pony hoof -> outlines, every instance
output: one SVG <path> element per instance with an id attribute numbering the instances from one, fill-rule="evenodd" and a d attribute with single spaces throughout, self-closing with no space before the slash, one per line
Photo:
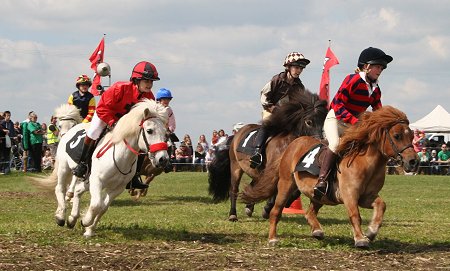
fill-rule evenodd
<path id="1" fill-rule="evenodd" d="M 228 219 L 229 221 L 233 222 L 237 222 L 238 220 L 237 216 L 235 215 L 230 215 Z"/>
<path id="2" fill-rule="evenodd" d="M 324 232 L 321 230 L 316 230 L 312 232 L 312 236 L 316 239 L 319 240 L 323 240 L 324 238 Z"/>
<path id="3" fill-rule="evenodd" d="M 147 195 L 148 189 L 143 189 L 143 191 L 141 193 L 141 197 L 145 197 Z"/>
<path id="4" fill-rule="evenodd" d="M 68 228 L 72 228 L 70 229 L 74 228 L 74 227 L 76 224 L 76 219 L 75 219 L 71 217 L 69 217 L 66 224 Z"/>
<path id="5" fill-rule="evenodd" d="M 66 199 L 69 200 L 73 198 L 74 197 L 74 193 L 72 192 L 67 192 L 66 195 Z"/>
<path id="6" fill-rule="evenodd" d="M 63 227 L 65 224 L 65 220 L 63 219 L 55 218 L 55 220 L 58 226 L 59 226 Z"/>
<path id="7" fill-rule="evenodd" d="M 372 230 L 372 229 L 369 228 L 366 233 L 366 237 L 371 241 L 375 241 L 374 240 L 377 235 L 377 232 Z"/>
<path id="8" fill-rule="evenodd" d="M 94 234 L 90 232 L 86 232 L 82 235 L 86 238 L 84 239 L 89 239 L 93 237 L 95 234 Z"/>
<path id="9" fill-rule="evenodd" d="M 252 217 L 253 211 L 253 210 L 249 208 L 245 208 L 245 212 L 248 217 Z"/>
<path id="10" fill-rule="evenodd" d="M 355 241 L 355 247 L 358 248 L 365 249 L 363 248 L 368 248 L 369 246 L 369 239 L 365 238 L 364 239 Z"/>
<path id="11" fill-rule="evenodd" d="M 271 247 L 275 247 L 279 242 L 279 240 L 275 238 L 276 239 L 271 239 L 268 241 L 268 245 Z"/>
<path id="12" fill-rule="evenodd" d="M 130 188 L 129 193 L 131 196 L 136 196 L 137 195 L 137 191 L 134 190 L 136 189 L 131 189 Z"/>
<path id="13" fill-rule="evenodd" d="M 366 233 L 366 237 L 371 241 L 375 241 L 374 240 L 376 237 L 377 233 L 369 231 Z"/>

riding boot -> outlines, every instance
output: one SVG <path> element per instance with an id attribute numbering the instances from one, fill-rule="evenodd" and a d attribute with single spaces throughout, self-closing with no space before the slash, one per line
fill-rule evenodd
<path id="1" fill-rule="evenodd" d="M 148 185 L 143 183 L 140 177 L 140 175 L 135 175 L 130 182 L 126 185 L 126 189 L 145 189 L 149 187 Z"/>
<path id="2" fill-rule="evenodd" d="M 250 158 L 250 167 L 253 168 L 257 168 L 262 167 L 263 161 L 263 149 L 265 142 L 267 138 L 267 132 L 263 125 L 261 127 L 258 132 L 256 137 L 255 148 L 255 152 Z"/>
<path id="3" fill-rule="evenodd" d="M 86 136 L 83 144 L 82 153 L 77 166 L 73 169 L 72 170 L 73 175 L 77 177 L 82 178 L 86 174 L 87 168 L 87 160 L 90 155 L 92 155 L 92 152 L 95 141 L 87 136 Z"/>
<path id="4" fill-rule="evenodd" d="M 320 200 L 326 193 L 327 189 L 329 176 L 332 170 L 336 160 L 336 154 L 329 149 L 327 148 L 325 151 L 323 162 L 322 162 L 318 179 L 318 182 L 314 188 L 314 197 L 316 200 Z"/>
<path id="5" fill-rule="evenodd" d="M 128 184 L 127 183 L 126 189 L 144 189 L 148 188 L 148 185 L 143 183 L 141 180 L 140 176 L 141 174 L 141 168 L 143 164 L 145 157 L 146 154 L 142 154 L 138 155 L 136 171 L 136 174 Z"/>

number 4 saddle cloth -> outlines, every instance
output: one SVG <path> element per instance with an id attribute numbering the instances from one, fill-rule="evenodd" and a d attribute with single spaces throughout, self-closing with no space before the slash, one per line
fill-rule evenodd
<path id="1" fill-rule="evenodd" d="M 296 168 L 295 166 L 295 171 L 300 172 L 307 172 L 313 175 L 318 176 L 320 171 L 321 164 L 323 160 L 323 156 L 321 155 L 325 152 L 322 152 L 328 147 L 322 143 L 318 143 L 320 144 L 315 145 L 302 157 L 300 159 L 297 163 Z"/>

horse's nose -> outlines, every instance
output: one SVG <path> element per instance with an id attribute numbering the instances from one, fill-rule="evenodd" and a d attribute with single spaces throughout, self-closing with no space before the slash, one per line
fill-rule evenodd
<path id="1" fill-rule="evenodd" d="M 410 167 L 416 169 L 419 165 L 419 160 L 417 159 L 412 159 L 409 161 L 409 165 L 412 166 Z"/>
<path id="2" fill-rule="evenodd" d="M 418 159 L 411 159 L 408 164 L 409 164 L 409 167 L 413 170 L 411 171 L 416 171 L 418 169 L 419 161 Z"/>
<path id="3" fill-rule="evenodd" d="M 160 166 L 164 168 L 165 167 L 169 164 L 170 164 L 170 160 L 167 158 L 163 156 L 164 157 L 159 158 L 158 162 Z"/>

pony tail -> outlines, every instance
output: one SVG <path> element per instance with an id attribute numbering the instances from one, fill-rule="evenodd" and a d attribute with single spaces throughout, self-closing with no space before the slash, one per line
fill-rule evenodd
<path id="1" fill-rule="evenodd" d="M 39 177 L 27 177 L 28 180 L 35 186 L 39 189 L 46 191 L 54 191 L 58 180 L 58 160 L 56 160 L 54 166 L 54 168 L 51 174 L 45 178 Z"/>
<path id="2" fill-rule="evenodd" d="M 224 201 L 229 198 L 229 192 L 231 184 L 231 168 L 229 152 L 229 148 L 216 149 L 216 155 L 215 157 L 208 167 L 208 181 L 209 185 L 208 192 L 212 196 L 215 203 Z"/>
<path id="3" fill-rule="evenodd" d="M 259 202 L 269 198 L 275 194 L 278 182 L 279 176 L 278 177 L 279 168 L 281 157 L 275 161 L 261 173 L 260 178 L 256 183 L 247 185 L 239 196 L 240 200 L 246 204 L 255 204 Z"/>

